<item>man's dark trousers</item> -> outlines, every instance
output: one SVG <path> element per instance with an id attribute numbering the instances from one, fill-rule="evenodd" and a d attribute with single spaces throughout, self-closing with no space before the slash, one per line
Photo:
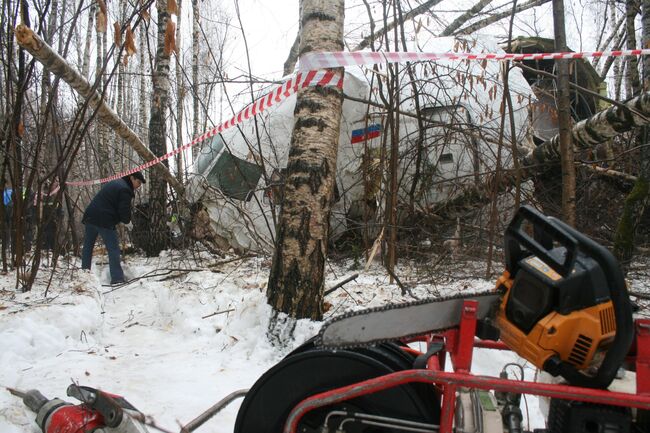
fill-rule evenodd
<path id="1" fill-rule="evenodd" d="M 82 254 L 82 269 L 90 269 L 91 266 L 93 250 L 97 236 L 101 236 L 106 246 L 109 259 L 109 266 L 111 278 L 111 284 L 119 283 L 125 281 L 124 274 L 120 262 L 120 252 L 118 239 L 116 230 L 114 229 L 99 227 L 89 223 L 85 223 L 85 236 Z"/>

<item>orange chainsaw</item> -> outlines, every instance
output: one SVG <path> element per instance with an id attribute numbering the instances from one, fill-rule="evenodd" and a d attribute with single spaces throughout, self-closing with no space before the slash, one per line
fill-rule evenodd
<path id="1" fill-rule="evenodd" d="M 334 318 L 323 325 L 318 337 L 318 344 L 332 348 L 358 347 L 436 332 L 456 327 L 460 323 L 463 301 L 470 299 L 478 302 L 479 337 L 498 339 L 531 363 L 555 376 L 561 376 L 573 385 L 594 388 L 605 388 L 611 383 L 627 354 L 633 339 L 632 311 L 623 275 L 616 260 L 607 249 L 558 219 L 541 214 L 532 207 L 524 206 L 518 210 L 505 232 L 505 271 L 492 291 L 421 300 L 351 312 Z"/>

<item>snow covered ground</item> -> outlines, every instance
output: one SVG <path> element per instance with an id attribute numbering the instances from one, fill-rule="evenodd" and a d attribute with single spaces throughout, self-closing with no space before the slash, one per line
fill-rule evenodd
<path id="1" fill-rule="evenodd" d="M 31 293 L 17 293 L 13 290 L 15 274 L 0 277 L 0 433 L 39 432 L 32 413 L 3 387 L 9 386 L 24 390 L 36 388 L 48 397 L 65 398 L 66 387 L 73 382 L 122 395 L 165 430 L 175 431 L 231 392 L 251 386 L 259 376 L 289 352 L 318 331 L 320 323 L 303 320 L 298 323 L 293 343 L 289 347 L 275 348 L 264 337 L 271 312 L 264 297 L 270 258 L 237 259 L 228 263 L 202 255 L 197 256 L 186 252 L 166 252 L 158 259 L 127 256 L 125 270 L 129 277 L 143 276 L 125 286 L 114 288 L 104 286 L 108 279 L 106 257 L 96 257 L 93 273 L 77 270 L 78 262 L 63 263 L 54 275 L 46 297 L 45 290 L 50 272 L 40 272 L 38 284 Z M 358 271 L 361 275 L 326 298 L 331 305 L 327 317 L 344 311 L 412 299 L 401 296 L 399 287 L 390 284 L 382 268 L 376 267 L 365 273 L 349 268 L 350 263 L 328 265 L 328 287 Z M 399 274 L 418 296 L 490 289 L 494 282 L 478 279 L 459 279 L 452 276 L 438 277 L 436 281 L 414 286 L 415 279 L 427 280 L 428 266 L 411 264 L 399 268 Z M 497 375 L 506 363 L 521 360 L 509 353 L 484 350 L 474 354 L 474 372 Z M 197 431 L 218 433 L 232 432 L 240 400 L 232 404 Z M 542 427 L 542 418 L 536 398 L 527 397 L 527 405 L 532 427 Z M 527 366 L 526 379 L 533 380 L 534 370 Z"/>

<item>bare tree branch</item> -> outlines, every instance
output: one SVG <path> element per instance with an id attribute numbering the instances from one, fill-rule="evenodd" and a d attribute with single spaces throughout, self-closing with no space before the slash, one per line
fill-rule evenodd
<path id="1" fill-rule="evenodd" d="M 385 27 L 373 33 L 362 40 L 352 51 L 361 50 L 368 47 L 374 40 L 380 38 L 400 24 L 398 21 L 394 21 Z M 443 0 L 430 0 L 404 14 L 401 22 L 405 22 L 425 12 L 442 1 Z"/>
<path id="2" fill-rule="evenodd" d="M 463 14 L 458 17 L 440 33 L 440 36 L 450 36 L 457 30 L 465 23 L 476 16 L 476 14 L 486 7 L 486 6 L 492 2 L 492 0 L 480 0 L 475 5 Z"/>
<path id="3" fill-rule="evenodd" d="M 19 45 L 29 52 L 34 58 L 40 62 L 52 73 L 65 81 L 82 96 L 89 100 L 90 105 L 97 110 L 97 115 L 100 120 L 115 131 L 123 139 L 146 161 L 151 161 L 157 158 L 145 145 L 140 139 L 118 116 L 102 99 L 89 83 L 47 44 L 29 28 L 21 24 L 16 27 L 15 35 Z M 175 190 L 180 196 L 184 196 L 184 187 L 169 171 L 163 164 L 155 164 L 154 168 Z"/>
<path id="4" fill-rule="evenodd" d="M 504 12 L 497 14 L 476 22 L 462 29 L 455 34 L 467 35 L 475 32 L 485 27 L 511 15 L 512 11 L 504 11 Z M 527 3 L 521 5 L 516 8 L 515 14 L 531 8 L 539 6 L 546 3 L 551 0 L 532 0 Z"/>
<path id="5" fill-rule="evenodd" d="M 283 73 L 285 76 L 291 74 L 293 71 L 298 58 L 300 38 L 300 34 L 298 33 L 293 43 L 288 56 L 283 66 Z"/>
<path id="6" fill-rule="evenodd" d="M 601 79 L 605 80 L 612 65 L 617 58 L 613 56 L 608 56 L 600 72 Z M 627 33 L 625 26 L 620 32 L 612 48 L 614 50 L 620 50 L 622 46 L 625 39 L 625 36 Z"/>

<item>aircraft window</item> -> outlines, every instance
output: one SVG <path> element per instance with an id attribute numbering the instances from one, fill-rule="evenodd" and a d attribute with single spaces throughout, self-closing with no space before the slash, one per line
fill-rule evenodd
<path id="1" fill-rule="evenodd" d="M 439 162 L 444 164 L 447 163 L 453 163 L 454 161 L 453 154 L 451 153 L 442 153 L 444 154 L 440 155 Z"/>
<path id="2" fill-rule="evenodd" d="M 196 167 L 196 174 L 203 174 L 209 167 L 223 147 L 224 143 L 220 135 L 216 135 L 209 140 L 201 149 L 198 157 L 197 158 Z"/>
<path id="3" fill-rule="evenodd" d="M 255 164 L 236 157 L 225 151 L 219 158 L 207 177 L 208 182 L 212 185 L 218 188 L 227 196 L 239 200 L 243 200 L 250 201 L 261 176 L 262 172 L 262 168 Z"/>

